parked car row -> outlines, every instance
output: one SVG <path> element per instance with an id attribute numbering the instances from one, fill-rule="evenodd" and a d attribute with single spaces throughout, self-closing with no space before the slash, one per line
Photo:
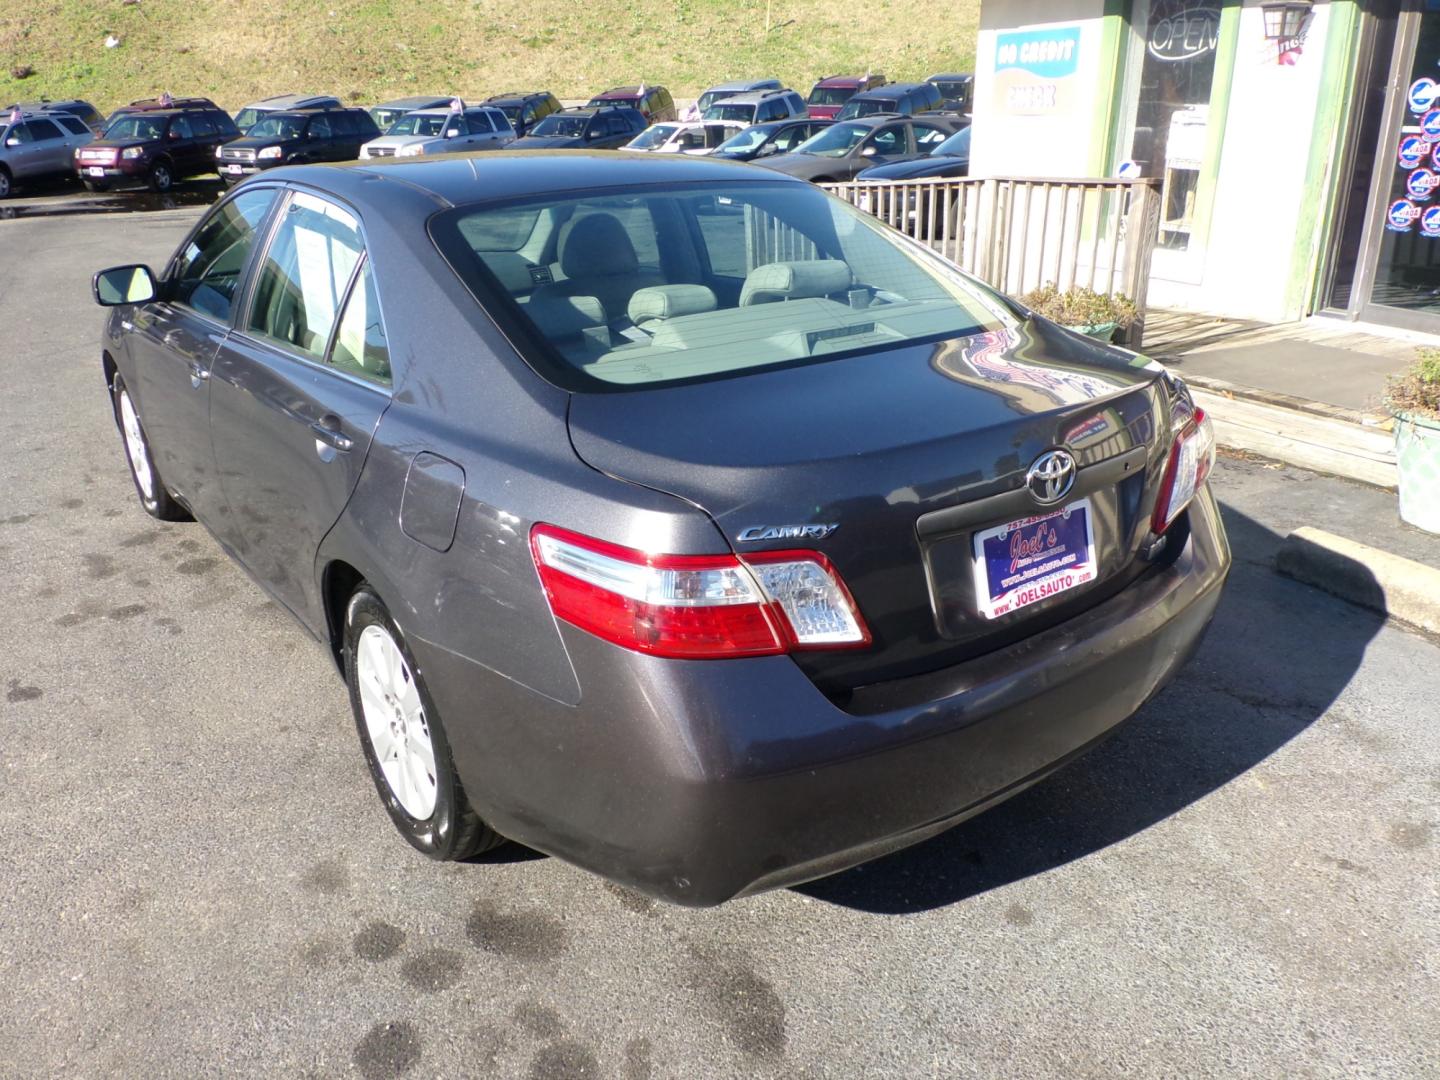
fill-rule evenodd
<path id="1" fill-rule="evenodd" d="M 774 78 L 733 81 L 708 88 L 681 118 L 666 87 L 643 84 L 616 87 L 594 95 L 584 107 L 567 109 L 548 91 L 508 92 L 469 106 L 450 96 L 411 96 L 366 108 L 346 107 L 332 95 L 280 94 L 248 103 L 232 117 L 208 98 L 162 96 L 130 102 L 105 117 L 83 100 L 18 102 L 0 112 L 0 199 L 10 194 L 14 184 L 73 171 L 92 192 L 137 183 L 163 193 L 181 179 L 214 172 L 229 184 L 278 165 L 499 149 L 623 148 L 659 153 L 712 154 L 744 160 L 767 159 L 766 164 L 820 180 L 849 179 L 867 168 L 922 156 L 964 125 L 959 116 L 926 116 L 920 128 L 896 123 L 897 118 L 968 110 L 971 84 L 969 75 L 935 75 L 923 83 L 888 83 L 882 74 L 826 76 L 813 86 L 807 99 Z M 867 121 L 809 146 L 832 121 Z"/>

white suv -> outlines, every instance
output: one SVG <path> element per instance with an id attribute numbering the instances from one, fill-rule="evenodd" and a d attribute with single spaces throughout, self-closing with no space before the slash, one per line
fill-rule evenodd
<path id="1" fill-rule="evenodd" d="M 500 148 L 514 141 L 516 134 L 507 116 L 498 108 L 481 106 L 464 108 L 458 101 L 449 109 L 425 109 L 409 113 L 397 120 L 383 136 L 364 145 L 359 152 L 362 159 L 453 153 Z"/>

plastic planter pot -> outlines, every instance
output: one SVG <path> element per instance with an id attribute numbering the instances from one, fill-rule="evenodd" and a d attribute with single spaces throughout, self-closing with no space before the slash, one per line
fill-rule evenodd
<path id="1" fill-rule="evenodd" d="M 1116 321 L 1092 325 L 1073 325 L 1066 328 L 1073 331 L 1107 343 L 1112 341 L 1119 325 Z"/>
<path id="2" fill-rule="evenodd" d="M 1398 471 L 1399 505 L 1401 518 L 1408 523 L 1440 535 L 1440 418 L 1396 411 L 1395 416 L 1395 443 Z"/>

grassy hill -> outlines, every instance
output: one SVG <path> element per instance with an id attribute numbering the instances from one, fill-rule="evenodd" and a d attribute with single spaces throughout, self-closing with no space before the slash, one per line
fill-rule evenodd
<path id="1" fill-rule="evenodd" d="M 872 0 L 860 5 L 821 0 L 456 0 L 132 0 L 22 0 L 0 8 L 0 100 L 81 96 L 107 111 L 119 103 L 160 92 L 209 95 L 232 110 L 263 94 L 295 90 L 334 93 L 361 104 L 414 93 L 458 93 L 470 99 L 513 89 L 548 88 L 563 98 L 586 97 L 592 90 L 642 80 L 667 85 L 677 97 L 692 97 L 708 85 L 734 76 L 775 75 L 804 92 L 819 75 L 882 70 L 893 80 L 918 79 L 940 70 L 972 70 L 980 0 L 936 7 L 921 0 Z M 11 73 L 24 65 L 35 72 L 22 80 Z M 104 46 L 109 34 L 121 39 L 117 48 Z"/>

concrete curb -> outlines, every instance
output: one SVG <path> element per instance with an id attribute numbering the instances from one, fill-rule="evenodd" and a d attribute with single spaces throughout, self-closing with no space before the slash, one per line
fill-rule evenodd
<path id="1" fill-rule="evenodd" d="M 1276 556 L 1277 572 L 1331 593 L 1354 604 L 1365 607 L 1433 633 L 1440 634 L 1440 570 L 1309 526 L 1292 531 L 1283 541 Z"/>
<path id="2" fill-rule="evenodd" d="M 1392 433 L 1377 425 L 1361 424 L 1311 409 L 1301 410 L 1262 397 L 1210 390 L 1192 381 L 1191 388 L 1195 400 L 1211 417 L 1218 444 L 1298 466 L 1393 490 L 1398 481 Z"/>

